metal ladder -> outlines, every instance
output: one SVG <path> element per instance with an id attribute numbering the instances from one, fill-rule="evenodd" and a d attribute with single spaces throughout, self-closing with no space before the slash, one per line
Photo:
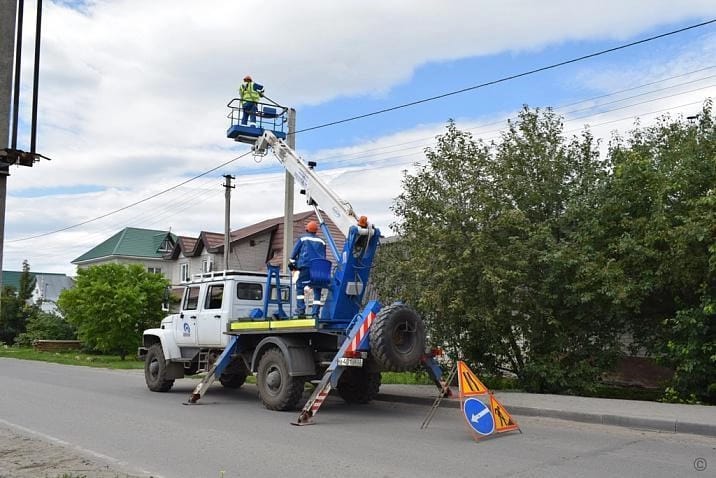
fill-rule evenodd
<path id="1" fill-rule="evenodd" d="M 206 375 L 193 391 L 189 399 L 185 404 L 194 404 L 200 399 L 201 399 L 211 385 L 224 371 L 231 361 L 234 352 L 238 352 L 238 335 L 231 335 L 229 338 L 228 344 Z"/>
<path id="2" fill-rule="evenodd" d="M 276 318 L 283 319 L 288 318 L 288 314 L 284 310 L 281 295 L 282 291 L 280 281 L 280 267 L 267 263 L 267 271 L 266 290 L 263 302 L 263 314 L 267 321 L 270 319 L 268 310 L 270 304 L 276 304 L 277 306 Z M 291 296 L 292 292 L 289 286 L 289 293 L 288 304 L 290 310 L 291 304 Z M 271 291 L 275 289 L 275 298 L 271 298 Z"/>

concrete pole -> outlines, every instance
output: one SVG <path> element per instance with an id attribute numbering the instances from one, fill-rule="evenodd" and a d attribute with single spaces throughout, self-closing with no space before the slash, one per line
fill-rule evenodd
<path id="1" fill-rule="evenodd" d="M 10 107 L 12 100 L 12 79 L 14 59 L 17 6 L 17 0 L 0 0 L 0 148 L 8 148 L 10 125 Z M 0 168 L 0 271 L 2 270 L 3 262 L 5 217 L 6 206 L 7 180 L 10 168 L 3 164 Z M 2 277 L 0 273 L 0 293 L 2 290 Z"/>
<path id="2" fill-rule="evenodd" d="M 289 256 L 293 246 L 293 227 L 294 205 L 294 178 L 287 171 L 285 174 L 285 195 L 283 253 L 282 267 L 284 274 L 289 274 L 288 264 Z M 296 113 L 295 109 L 291 108 L 288 112 L 288 126 L 287 145 L 295 150 Z"/>
<path id="3" fill-rule="evenodd" d="M 225 181 L 224 185 L 225 191 L 225 224 L 224 247 L 224 265 L 223 270 L 229 270 L 230 244 L 230 210 L 231 190 L 235 187 L 230 183 L 236 177 L 226 174 L 228 175 L 224 175 Z"/>

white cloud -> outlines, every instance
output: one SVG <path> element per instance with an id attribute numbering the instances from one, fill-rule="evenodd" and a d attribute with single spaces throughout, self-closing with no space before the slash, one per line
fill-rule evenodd
<path id="1" fill-rule="evenodd" d="M 29 259 L 34 270 L 71 272 L 69 261 L 125 226 L 169 228 L 180 234 L 195 235 L 201 230 L 223 231 L 223 191 L 216 176 L 202 179 L 134 208 L 73 230 L 30 241 L 16 242 L 12 240 L 78 223 L 143 198 L 216 166 L 246 151 L 222 137 L 226 127 L 226 101 L 235 94 L 240 78 L 247 72 L 269 86 L 269 95 L 297 108 L 343 96 L 384 95 L 408 80 L 417 68 L 428 63 L 512 51 L 528 51 L 573 40 L 622 39 L 653 27 L 716 13 L 713 1 L 651 1 L 582 3 L 570 1 L 536 2 L 507 1 L 499 2 L 454 1 L 444 3 L 396 1 L 369 4 L 356 1 L 253 2 L 217 1 L 212 2 L 119 0 L 88 2 L 81 12 L 53 2 L 44 8 L 42 70 L 40 85 L 39 150 L 54 159 L 31 168 L 13 169 L 10 177 L 6 233 L 5 269 L 18 268 L 23 258 Z M 387 206 L 399 190 L 401 170 L 417 158 L 444 125 L 418 125 L 411 130 L 344 149 L 318 152 L 314 158 L 327 167 L 342 168 L 330 174 L 333 186 L 361 212 L 365 211 L 386 233 L 392 219 Z M 244 178 L 258 167 L 247 157 L 216 172 L 240 176 L 232 207 L 236 227 L 283 213 L 283 173 Z M 21 198 L 13 194 L 36 187 L 95 185 L 107 188 L 104 192 Z M 593 88 L 608 90 L 627 81 L 613 72 L 585 73 L 579 80 Z M 678 69 L 649 64 L 634 68 L 630 82 Z M 24 59 L 25 101 L 28 97 L 32 42 L 27 40 Z M 682 70 L 704 62 L 704 57 L 684 53 Z M 33 12 L 26 11 L 26 35 L 31 36 Z M 474 127 L 478 120 L 466 117 L 459 126 Z M 495 126 L 476 130 L 494 135 Z M 393 166 L 384 168 L 385 158 L 392 158 Z"/>

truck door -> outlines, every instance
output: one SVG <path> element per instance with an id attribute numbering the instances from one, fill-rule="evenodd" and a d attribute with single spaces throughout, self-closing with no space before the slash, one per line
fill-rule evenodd
<path id="1" fill-rule="evenodd" d="M 222 337 L 224 318 L 224 295 L 225 283 L 215 283 L 206 285 L 202 306 L 200 311 L 197 315 L 198 342 L 201 346 L 214 345 L 218 346 L 222 345 Z"/>
<path id="2" fill-rule="evenodd" d="M 175 321 L 174 337 L 178 345 L 193 345 L 197 344 L 197 314 L 199 306 L 200 294 L 200 285 L 195 286 L 190 286 L 185 288 L 179 320 Z"/>

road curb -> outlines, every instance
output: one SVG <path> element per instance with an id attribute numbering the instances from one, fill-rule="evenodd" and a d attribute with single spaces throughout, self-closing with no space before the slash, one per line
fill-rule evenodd
<path id="1" fill-rule="evenodd" d="M 554 418 L 577 422 L 598 424 L 644 430 L 664 432 L 679 433 L 716 437 L 716 425 L 680 421 L 676 420 L 641 417 L 596 413 L 578 412 L 566 410 L 519 406 L 513 406 L 503 400 L 503 403 L 511 414 L 521 416 L 530 416 Z M 375 399 L 379 401 L 405 403 L 426 406 L 431 406 L 435 400 L 430 398 L 387 393 L 380 393 Z M 461 407 L 458 399 L 443 399 L 440 404 L 441 408 L 457 409 Z"/>

